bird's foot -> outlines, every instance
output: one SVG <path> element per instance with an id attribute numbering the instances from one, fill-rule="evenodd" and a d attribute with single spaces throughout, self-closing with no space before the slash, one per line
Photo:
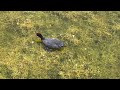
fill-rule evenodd
<path id="1" fill-rule="evenodd" d="M 49 51 L 47 52 L 52 52 L 52 49 L 51 49 L 47 47 L 45 47 L 45 50 Z"/>

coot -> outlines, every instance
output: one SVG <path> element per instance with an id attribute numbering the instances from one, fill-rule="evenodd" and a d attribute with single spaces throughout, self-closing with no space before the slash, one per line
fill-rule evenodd
<path id="1" fill-rule="evenodd" d="M 64 46 L 64 43 L 58 39 L 52 38 L 48 38 L 42 37 L 44 36 L 40 33 L 36 33 L 37 36 L 41 38 L 42 41 L 45 46 L 45 47 L 47 50 L 52 49 L 59 49 Z"/>

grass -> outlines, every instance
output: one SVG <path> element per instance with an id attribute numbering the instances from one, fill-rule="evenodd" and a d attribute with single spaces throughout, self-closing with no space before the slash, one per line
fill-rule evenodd
<path id="1" fill-rule="evenodd" d="M 0 78 L 3 79 L 60 79 L 107 79 L 105 78 L 112 79 L 116 79 L 120 78 L 120 21 L 120 11 L 0 11 Z M 66 47 L 65 47 L 60 51 L 48 52 L 43 49 L 40 39 L 36 36 L 35 32 L 40 32 L 46 37 L 57 38 L 65 42 Z"/>

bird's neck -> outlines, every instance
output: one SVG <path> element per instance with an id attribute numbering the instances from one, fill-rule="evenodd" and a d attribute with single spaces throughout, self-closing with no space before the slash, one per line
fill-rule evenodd
<path id="1" fill-rule="evenodd" d="M 37 33 L 37 36 L 41 38 L 41 40 L 42 40 L 46 39 L 39 33 Z"/>

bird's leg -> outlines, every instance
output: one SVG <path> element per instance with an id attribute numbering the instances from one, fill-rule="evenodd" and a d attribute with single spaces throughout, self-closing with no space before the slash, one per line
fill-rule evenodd
<path id="1" fill-rule="evenodd" d="M 45 50 L 46 50 L 50 52 L 53 50 L 45 46 Z"/>

